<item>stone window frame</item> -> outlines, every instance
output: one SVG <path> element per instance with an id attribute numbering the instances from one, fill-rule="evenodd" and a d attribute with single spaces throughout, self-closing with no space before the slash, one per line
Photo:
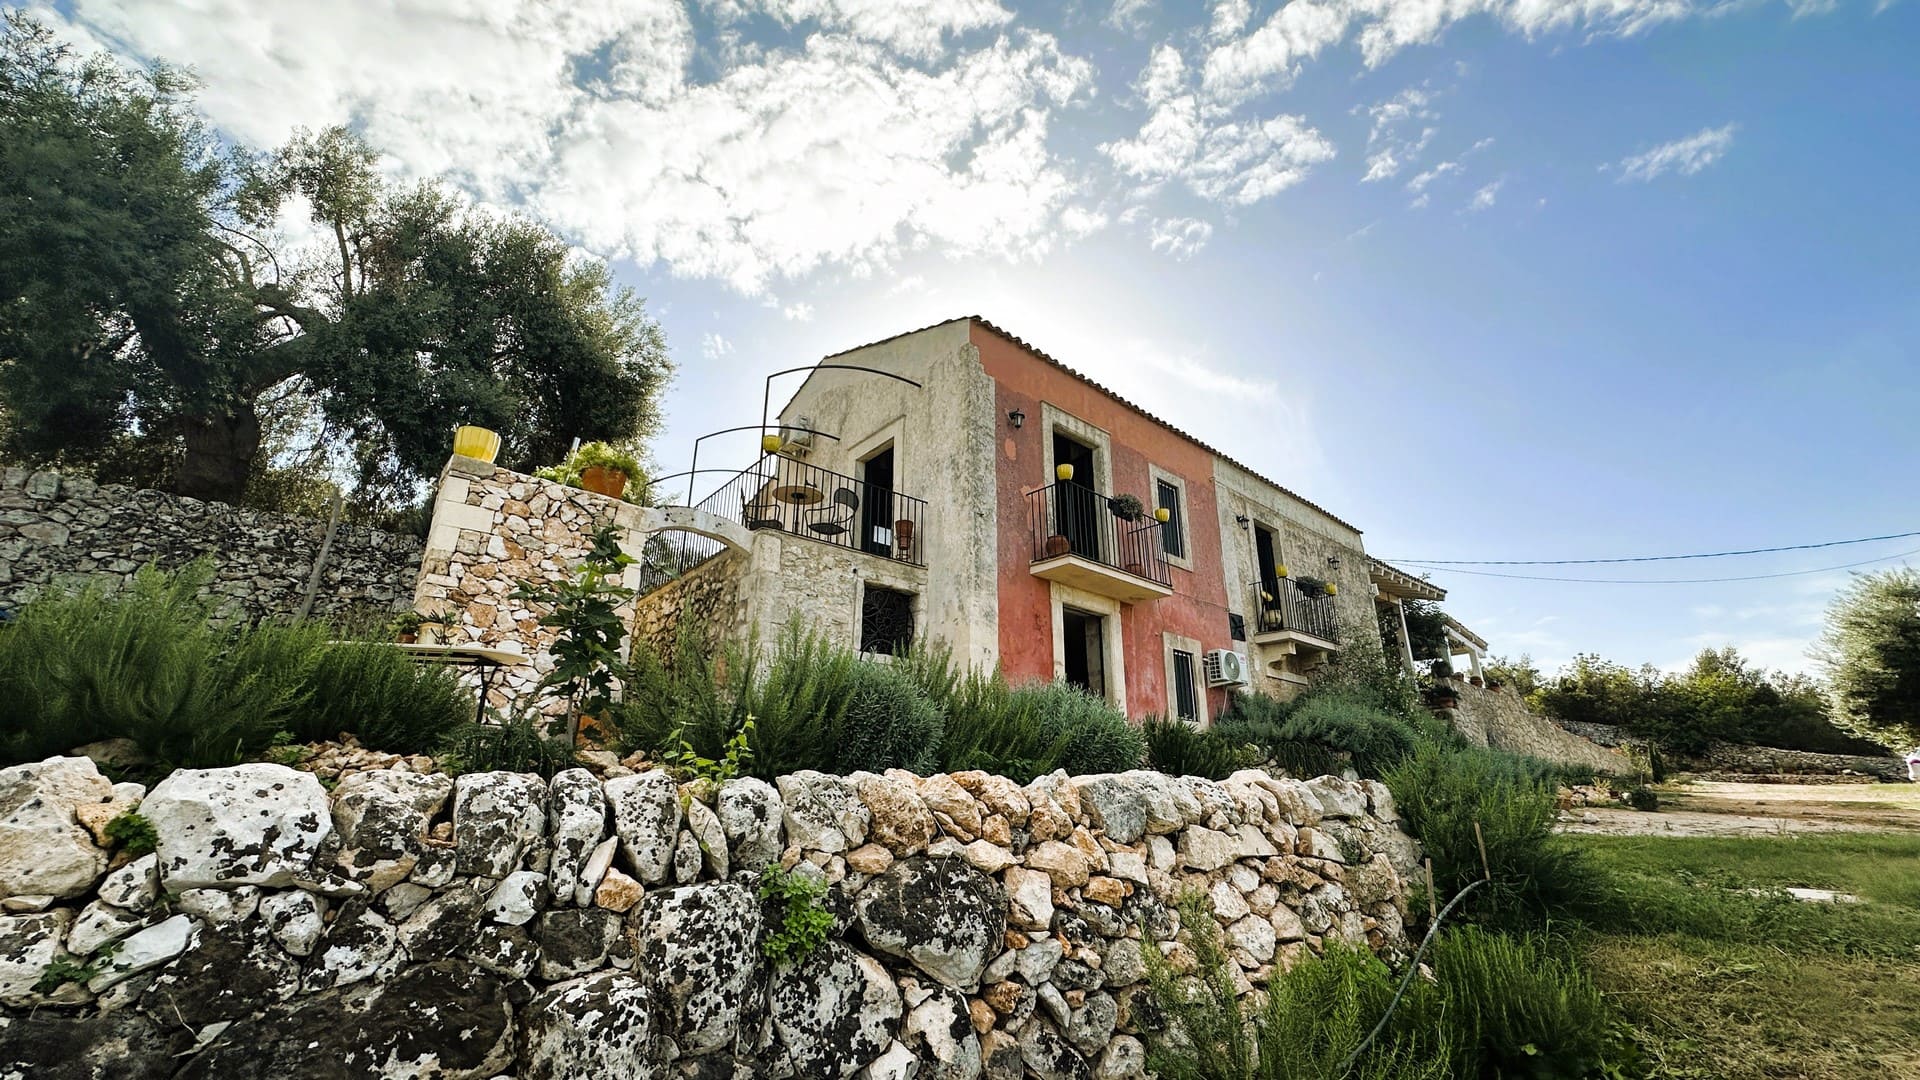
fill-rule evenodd
<path id="1" fill-rule="evenodd" d="M 1204 667 L 1205 650 L 1199 640 L 1168 631 L 1162 631 L 1162 652 L 1166 705 L 1165 713 L 1169 719 L 1177 719 L 1177 711 L 1174 651 L 1186 652 L 1193 657 L 1196 713 L 1193 723 L 1196 728 L 1205 729 L 1211 726 L 1208 697 Z"/>
<path id="2" fill-rule="evenodd" d="M 1163 482 L 1176 489 L 1179 506 L 1179 532 L 1184 555 L 1177 556 L 1163 552 L 1167 562 L 1171 565 L 1188 571 L 1194 570 L 1194 548 L 1192 532 L 1192 506 L 1189 496 L 1189 487 L 1185 478 L 1155 464 L 1149 464 L 1150 501 L 1152 507 L 1158 508 L 1158 485 Z"/>
<path id="3" fill-rule="evenodd" d="M 1054 681 L 1064 680 L 1065 674 L 1064 608 L 1070 607 L 1099 616 L 1104 620 L 1102 639 L 1102 661 L 1106 700 L 1124 714 L 1127 710 L 1124 633 L 1121 621 L 1122 604 L 1114 599 L 1083 591 L 1055 581 L 1048 581 Z"/>
<path id="4" fill-rule="evenodd" d="M 1078 441 L 1093 448 L 1095 452 L 1095 474 L 1092 485 L 1097 492 L 1108 496 L 1113 493 L 1112 469 L 1113 459 L 1110 433 L 1100 427 L 1073 415 L 1049 402 L 1041 401 L 1043 441 L 1044 484 L 1050 485 L 1056 481 L 1053 440 L 1054 434 L 1065 434 Z"/>
<path id="5" fill-rule="evenodd" d="M 853 572 L 858 586 L 852 590 L 850 624 L 852 632 L 849 646 L 864 662 L 891 663 L 895 658 L 886 654 L 860 652 L 860 645 L 864 635 L 864 592 L 868 584 L 912 595 L 913 640 L 917 643 L 927 640 L 928 630 L 925 593 L 920 582 L 909 575 L 877 560 L 866 560 L 880 565 L 857 567 Z"/>

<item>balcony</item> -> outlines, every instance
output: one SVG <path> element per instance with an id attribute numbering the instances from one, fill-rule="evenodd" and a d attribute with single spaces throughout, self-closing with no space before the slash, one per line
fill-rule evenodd
<path id="1" fill-rule="evenodd" d="M 1252 640 L 1255 644 L 1303 646 L 1322 651 L 1338 650 L 1338 622 L 1334 598 L 1326 595 L 1309 595 L 1291 579 L 1279 578 L 1254 585 L 1253 609 L 1256 613 L 1255 631 Z"/>
<path id="2" fill-rule="evenodd" d="M 819 543 L 924 567 L 925 500 L 783 456 L 769 455 L 737 474 L 699 502 L 697 508 L 756 531 L 773 530 Z M 686 532 L 656 535 L 643 558 L 643 592 L 682 575 L 725 549 L 723 543 Z"/>
<path id="3" fill-rule="evenodd" d="M 1129 604 L 1143 603 L 1172 594 L 1170 570 L 1161 546 L 1161 523 L 1149 517 L 1137 522 L 1123 521 L 1111 511 L 1108 496 L 1073 481 L 1064 481 L 1027 493 L 1032 549 L 1031 572 L 1036 576 Z"/>

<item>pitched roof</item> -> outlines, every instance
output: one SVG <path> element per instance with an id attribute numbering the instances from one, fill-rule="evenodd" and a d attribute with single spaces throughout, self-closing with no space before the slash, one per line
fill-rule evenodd
<path id="1" fill-rule="evenodd" d="M 1377 558 L 1369 556 L 1370 574 L 1376 584 L 1388 584 L 1400 593 L 1414 598 L 1438 601 L 1444 600 L 1447 594 L 1445 589 L 1423 578 L 1412 575 Z"/>
<path id="2" fill-rule="evenodd" d="M 1007 330 L 978 315 L 953 318 L 830 354 L 821 359 L 825 361 L 884 344 L 956 322 L 967 321 L 988 330 L 1091 387 L 1121 405 L 1273 487 L 1338 524 L 1360 534 L 1362 530 L 1251 467 L 1166 421 Z"/>

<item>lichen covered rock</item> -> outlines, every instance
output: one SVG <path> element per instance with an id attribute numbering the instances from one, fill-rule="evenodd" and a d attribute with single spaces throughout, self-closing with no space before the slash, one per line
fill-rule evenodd
<path id="1" fill-rule="evenodd" d="M 875 951 L 909 960 L 918 968 L 945 985 L 968 990 L 978 984 L 982 970 L 1000 949 L 1006 926 L 1007 898 L 995 880 L 960 859 L 917 857 L 898 862 L 867 884 L 858 897 L 858 919 L 862 936 Z"/>

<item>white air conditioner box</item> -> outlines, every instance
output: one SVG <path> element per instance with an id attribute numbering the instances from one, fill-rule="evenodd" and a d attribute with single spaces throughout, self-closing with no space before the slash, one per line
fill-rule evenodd
<path id="1" fill-rule="evenodd" d="M 1225 686 L 1243 686 L 1249 683 L 1250 662 L 1246 655 L 1231 650 L 1217 649 L 1206 652 L 1203 661 L 1207 683 L 1210 687 Z"/>
<path id="2" fill-rule="evenodd" d="M 809 454 L 815 443 L 814 422 L 811 417 L 799 416 L 794 427 L 781 426 L 779 433 L 782 442 L 781 453 L 791 457 L 804 457 Z"/>

